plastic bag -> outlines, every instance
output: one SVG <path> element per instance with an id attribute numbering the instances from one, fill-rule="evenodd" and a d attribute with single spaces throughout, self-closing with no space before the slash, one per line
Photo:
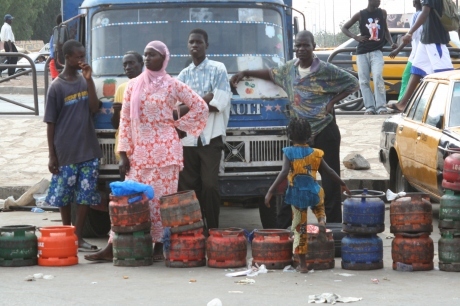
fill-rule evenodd
<path id="1" fill-rule="evenodd" d="M 134 181 L 130 180 L 125 180 L 127 181 L 117 181 L 110 183 L 110 187 L 113 195 L 116 196 L 124 196 L 133 194 L 138 193 L 144 193 L 149 200 L 152 200 L 154 197 L 154 191 L 152 186 Z"/>

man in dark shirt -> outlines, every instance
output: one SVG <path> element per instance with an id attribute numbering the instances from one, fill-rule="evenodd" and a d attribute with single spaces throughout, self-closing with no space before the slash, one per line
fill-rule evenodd
<path id="1" fill-rule="evenodd" d="M 402 39 L 404 44 L 408 44 L 412 39 L 412 35 L 419 27 L 423 25 L 423 30 L 420 43 L 418 47 L 414 58 L 412 62 L 411 75 L 405 94 L 401 100 L 397 103 L 386 105 L 390 108 L 397 112 L 403 111 L 410 97 L 422 78 L 431 73 L 452 70 L 453 66 L 451 61 L 449 52 L 446 46 L 450 39 L 448 31 L 445 30 L 436 12 L 441 16 L 443 8 L 442 0 L 421 0 L 422 7 L 422 11 L 417 19 L 408 32 Z"/>
<path id="2" fill-rule="evenodd" d="M 348 21 L 342 26 L 342 32 L 349 37 L 354 39 L 359 42 L 357 49 L 357 61 L 359 82 L 366 110 L 365 114 L 371 115 L 376 114 L 386 114 L 388 112 L 385 106 L 386 102 L 386 91 L 383 76 L 383 67 L 384 63 L 382 49 L 388 41 L 394 50 L 397 46 L 393 42 L 387 26 L 387 14 L 385 10 L 379 8 L 380 4 L 380 0 L 369 0 L 367 8 L 357 13 Z M 349 29 L 357 22 L 359 22 L 360 35 L 354 35 Z M 374 92 L 370 89 L 371 73 L 374 85 Z"/>

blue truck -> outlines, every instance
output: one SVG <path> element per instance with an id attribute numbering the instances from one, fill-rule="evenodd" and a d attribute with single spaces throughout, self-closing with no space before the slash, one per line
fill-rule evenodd
<path id="1" fill-rule="evenodd" d="M 100 180 L 105 183 L 119 179 L 118 168 L 113 151 L 114 131 L 110 124 L 110 108 L 117 85 L 126 81 L 121 63 L 124 53 L 129 50 L 141 52 L 149 41 L 162 40 L 172 52 L 167 72 L 174 77 L 191 62 L 187 48 L 188 33 L 194 28 L 202 28 L 208 32 L 210 44 L 207 53 L 209 58 L 224 63 L 230 75 L 242 70 L 270 68 L 280 66 L 293 57 L 293 37 L 301 25 L 305 29 L 305 19 L 301 12 L 296 13 L 302 18 L 295 17 L 291 0 L 160 0 L 156 1 L 138 0 L 62 0 L 63 23 L 55 29 L 55 58 L 62 62 L 61 46 L 67 39 L 75 39 L 83 43 L 87 50 L 87 61 L 92 67 L 98 95 L 103 106 L 96 122 L 97 134 L 105 156 L 101 159 Z M 221 196 L 226 200 L 258 204 L 263 227 L 275 227 L 276 204 L 269 210 L 263 204 L 263 197 L 282 166 L 282 148 L 288 144 L 286 133 L 288 100 L 285 92 L 273 83 L 258 79 L 247 79 L 234 90 L 231 102 L 231 111 L 219 177 Z M 100 210 L 97 217 L 89 217 L 87 224 L 93 235 L 104 234 L 105 228 L 99 220 Z M 282 200 L 282 190 L 276 200 L 279 205 Z"/>

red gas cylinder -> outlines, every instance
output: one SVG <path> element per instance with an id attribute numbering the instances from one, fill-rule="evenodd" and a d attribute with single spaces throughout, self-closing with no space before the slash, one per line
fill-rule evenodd
<path id="1" fill-rule="evenodd" d="M 38 228 L 42 235 L 38 239 L 38 265 L 43 266 L 68 266 L 78 264 L 78 259 L 77 255 L 78 251 L 78 239 L 75 233 L 75 226 L 55 226 L 53 227 L 46 227 Z"/>
<path id="2" fill-rule="evenodd" d="M 227 228 L 225 229 L 210 229 L 206 245 L 206 250 L 209 267 L 220 268 L 237 268 L 246 266 L 247 244 L 243 229 L 237 228 Z"/>
<path id="3" fill-rule="evenodd" d="M 443 170 L 443 176 L 442 187 L 453 190 L 460 191 L 460 149 L 456 149 L 455 151 L 451 149 L 449 151 L 451 154 L 446 157 L 444 161 Z M 453 152 L 459 152 L 457 153 L 452 153 Z"/>
<path id="4" fill-rule="evenodd" d="M 293 242 L 290 238 L 290 231 L 281 229 L 269 229 L 265 230 L 254 230 L 254 238 L 252 242 L 252 255 L 254 263 L 260 265 L 264 264 L 269 269 L 282 269 L 286 266 L 292 264 L 292 254 Z"/>
<path id="5" fill-rule="evenodd" d="M 163 227 L 170 227 L 172 233 L 178 233 L 198 229 L 203 227 L 203 223 L 200 205 L 194 191 L 184 191 L 172 194 L 166 195 L 160 198 L 160 210 Z"/>
<path id="6" fill-rule="evenodd" d="M 392 243 L 392 248 L 393 270 L 399 270 L 398 265 L 410 266 L 410 271 L 425 271 L 432 270 L 434 266 L 433 262 L 434 254 L 434 247 L 433 240 L 429 237 L 429 233 L 419 233 L 415 234 L 405 233 L 396 233 Z"/>
<path id="7" fill-rule="evenodd" d="M 422 232 L 432 232 L 433 228 L 432 223 L 433 218 L 432 215 L 432 204 L 431 206 L 429 195 L 425 193 L 415 193 L 406 193 L 406 196 L 392 201 L 390 207 L 390 220 L 391 224 L 390 228 L 390 232 L 394 233 L 405 232 L 415 233 Z"/>
<path id="8" fill-rule="evenodd" d="M 177 267 L 181 268 L 206 266 L 206 239 L 203 234 L 203 230 L 201 227 L 200 229 L 187 231 L 179 233 L 173 233 L 170 238 L 169 243 L 165 243 L 165 265 L 168 267 Z"/>
<path id="9" fill-rule="evenodd" d="M 113 231 L 117 233 L 130 233 L 149 229 L 151 224 L 150 217 L 149 201 L 145 195 L 141 193 L 124 196 L 118 196 L 110 195 L 109 212 Z"/>
<path id="10" fill-rule="evenodd" d="M 319 233 L 307 233 L 307 251 L 306 258 L 307 268 L 310 270 L 316 270 L 333 269 L 335 266 L 335 245 L 332 231 L 328 230 L 329 231 L 323 234 Z M 293 259 L 294 263 L 293 264 L 295 267 L 299 265 L 299 260 L 295 253 Z"/>

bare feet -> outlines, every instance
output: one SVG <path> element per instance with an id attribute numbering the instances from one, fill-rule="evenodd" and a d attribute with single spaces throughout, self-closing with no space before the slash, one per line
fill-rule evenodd
<path id="1" fill-rule="evenodd" d="M 404 110 L 404 106 L 401 105 L 399 101 L 398 103 L 387 104 L 386 107 L 394 112 L 399 113 L 403 112 Z"/>
<path id="2" fill-rule="evenodd" d="M 302 273 L 308 273 L 309 271 L 307 267 L 301 267 L 300 265 L 296 267 L 296 271 Z"/>

